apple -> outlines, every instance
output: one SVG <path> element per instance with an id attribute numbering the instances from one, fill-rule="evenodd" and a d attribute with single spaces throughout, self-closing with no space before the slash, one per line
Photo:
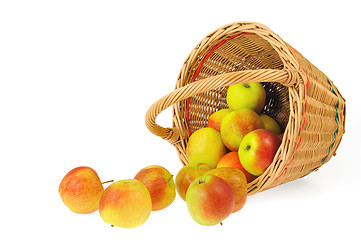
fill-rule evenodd
<path id="1" fill-rule="evenodd" d="M 186 193 L 190 184 L 197 178 L 203 175 L 212 169 L 208 164 L 202 163 L 197 163 L 195 164 L 189 164 L 181 168 L 179 172 L 177 173 L 175 181 L 177 191 L 179 196 L 185 201 L 186 199 Z"/>
<path id="2" fill-rule="evenodd" d="M 101 217 L 106 223 L 123 228 L 133 228 L 142 225 L 148 218 L 152 209 L 152 203 L 150 193 L 144 184 L 135 179 L 126 179 L 117 181 L 109 185 L 105 190 L 100 200 L 99 207 L 99 212 Z"/>
<path id="3" fill-rule="evenodd" d="M 269 166 L 273 161 L 275 155 L 282 141 L 279 137 L 270 130 L 262 129 L 258 129 L 251 132 L 244 137 L 240 145 L 238 153 L 241 163 L 247 171 L 256 176 L 262 175 Z"/>
<path id="4" fill-rule="evenodd" d="M 61 198 L 65 205 L 72 211 L 76 213 L 89 213 L 93 212 L 97 210 L 99 205 L 99 201 L 104 191 L 102 183 L 96 172 L 90 167 L 82 166 L 73 169 L 66 174 L 62 180 L 59 186 L 58 191 Z"/>
<path id="5" fill-rule="evenodd" d="M 273 132 L 277 135 L 281 134 L 281 130 L 277 122 L 272 118 L 267 115 L 263 114 L 259 116 L 260 117 L 264 124 L 265 128 Z"/>
<path id="6" fill-rule="evenodd" d="M 221 178 L 214 175 L 210 175 L 206 174 L 195 179 L 190 185 L 186 194 L 186 201 L 188 210 L 192 218 L 198 223 L 202 225 L 210 226 L 215 225 L 219 223 L 229 216 L 232 212 L 234 208 L 235 200 L 233 191 L 229 185 L 223 180 Z"/>
<path id="7" fill-rule="evenodd" d="M 229 113 L 233 111 L 230 109 L 222 109 L 220 110 L 219 110 L 210 115 L 210 117 L 208 119 L 207 127 L 210 127 L 218 131 L 218 132 L 220 131 L 220 127 L 222 119 Z"/>
<path id="8" fill-rule="evenodd" d="M 266 94 L 265 90 L 262 85 L 258 82 L 251 82 L 249 83 L 242 83 L 229 86 L 227 93 L 227 97 L 226 97 L 229 108 L 235 110 L 245 108 L 253 110 L 257 113 L 261 112 L 265 104 Z"/>
<path id="9" fill-rule="evenodd" d="M 255 129 L 264 128 L 264 125 L 257 113 L 249 109 L 240 109 L 234 111 L 230 113 L 224 117 L 221 123 L 221 127 L 220 131 L 223 142 L 229 150 L 234 151 L 238 151 L 239 146 L 244 136 Z"/>
<path id="10" fill-rule="evenodd" d="M 249 183 L 256 179 L 256 176 L 253 175 L 248 172 L 245 169 L 242 165 L 239 158 L 238 153 L 239 152 L 229 152 L 221 158 L 217 165 L 217 168 L 230 167 L 235 168 L 241 170 L 244 174 L 247 180 L 247 183 Z"/>
<path id="11" fill-rule="evenodd" d="M 221 168 L 217 168 L 210 171 L 205 175 L 214 175 L 223 179 L 231 188 L 234 194 L 235 202 L 233 212 L 236 212 L 243 208 L 246 202 L 247 196 L 247 182 L 246 178 L 244 174 L 241 170 L 234 168 L 228 167 L 225 167 Z"/>
<path id="12" fill-rule="evenodd" d="M 144 184 L 147 188 L 151 196 L 152 202 L 152 210 L 155 211 L 163 209 L 170 205 L 174 201 L 176 194 L 175 188 L 175 184 L 173 179 L 173 175 L 171 175 L 169 171 L 163 167 L 156 165 L 152 165 L 142 169 L 138 172 L 134 178 L 138 180 Z"/>
<path id="13" fill-rule="evenodd" d="M 215 168 L 219 160 L 227 151 L 227 150 L 222 141 L 220 133 L 214 129 L 209 127 L 208 127 L 197 130 L 190 137 L 187 144 L 186 155 L 187 155 L 188 163 L 191 164 L 205 163 L 214 168 Z"/>

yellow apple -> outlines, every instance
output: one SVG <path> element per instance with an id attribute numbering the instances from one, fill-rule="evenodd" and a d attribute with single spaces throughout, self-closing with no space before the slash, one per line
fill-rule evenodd
<path id="1" fill-rule="evenodd" d="M 92 168 L 83 166 L 84 167 L 78 167 L 73 169 L 66 174 L 60 183 L 58 191 L 65 205 L 72 211 L 76 213 L 90 213 L 96 211 L 98 208 L 100 199 L 104 191 L 103 185 L 96 172 Z"/>
<path id="2" fill-rule="evenodd" d="M 239 146 L 244 136 L 255 129 L 264 128 L 264 125 L 257 113 L 249 109 L 240 109 L 232 112 L 225 116 L 221 123 L 221 137 L 226 147 L 232 151 L 238 151 Z"/>
<path id="3" fill-rule="evenodd" d="M 213 128 L 206 127 L 198 130 L 193 133 L 190 137 L 187 146 L 186 153 L 189 164 L 205 163 L 214 168 L 215 168 L 219 160 L 227 151 L 227 150 L 222 141 L 221 134 Z"/>
<path id="4" fill-rule="evenodd" d="M 186 193 L 191 183 L 197 178 L 203 175 L 212 169 L 208 164 L 202 163 L 198 163 L 196 164 L 189 164 L 185 166 L 177 173 L 175 182 L 176 184 L 176 188 L 179 196 L 185 201 L 186 199 Z"/>
<path id="5" fill-rule="evenodd" d="M 282 142 L 282 140 L 275 134 L 272 131 L 264 129 L 258 129 L 251 132 L 244 137 L 240 145 L 238 153 L 241 163 L 247 171 L 256 176 L 260 176 L 269 166 L 273 161 L 275 155 L 278 149 Z"/>
<path id="6" fill-rule="evenodd" d="M 106 188 L 100 200 L 99 207 L 99 212 L 101 217 L 106 223 L 123 228 L 133 228 L 142 225 L 148 218 L 152 209 L 152 203 L 150 194 L 145 185 L 136 179 L 128 179 L 124 180 L 120 180 L 113 183 Z"/>
<path id="7" fill-rule="evenodd" d="M 220 127 L 222 119 L 229 113 L 233 111 L 230 109 L 222 109 L 220 110 L 219 110 L 210 115 L 210 117 L 208 119 L 207 127 L 210 127 L 218 131 L 218 132 L 220 131 Z"/>
<path id="8" fill-rule="evenodd" d="M 155 211 L 163 209 L 167 207 L 174 201 L 176 194 L 175 188 L 175 184 L 173 179 L 173 175 L 171 175 L 169 171 L 163 167 L 156 165 L 152 165 L 142 169 L 138 172 L 134 178 L 142 182 L 147 188 L 151 196 L 152 202 L 152 210 Z"/>
<path id="9" fill-rule="evenodd" d="M 227 93 L 227 103 L 230 109 L 236 110 L 243 108 L 251 109 L 257 113 L 261 112 L 264 106 L 266 97 L 266 92 L 261 83 L 255 82 L 251 82 L 249 83 L 245 83 L 237 84 L 229 86 Z"/>
<path id="10" fill-rule="evenodd" d="M 260 117 L 264 124 L 265 128 L 273 132 L 277 135 L 281 134 L 281 130 L 277 122 L 272 118 L 267 115 L 263 114 L 259 116 Z"/>

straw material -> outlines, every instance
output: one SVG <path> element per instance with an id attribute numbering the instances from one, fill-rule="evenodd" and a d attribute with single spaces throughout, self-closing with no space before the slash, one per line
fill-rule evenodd
<path id="1" fill-rule="evenodd" d="M 186 156 L 186 148 L 188 139 L 191 133 L 207 125 L 208 117 L 214 112 L 227 107 L 226 97 L 228 86 L 239 83 L 252 82 L 261 82 L 266 90 L 266 103 L 262 113 L 271 116 L 281 125 L 284 135 L 283 141 L 270 166 L 264 173 L 248 185 L 248 195 L 253 194 L 305 176 L 316 170 L 330 159 L 338 147 L 345 131 L 345 119 L 346 109 L 345 100 L 331 80 L 298 52 L 284 41 L 276 34 L 262 24 L 251 22 L 237 22 L 217 29 L 208 35 L 197 45 L 184 62 L 177 80 L 175 90 L 157 101 L 149 109 L 146 115 L 146 125 L 150 131 L 168 141 L 177 149 L 180 160 L 184 165 L 188 164 Z M 156 118 L 159 113 L 173 105 L 173 128 L 164 128 L 156 124 Z"/>

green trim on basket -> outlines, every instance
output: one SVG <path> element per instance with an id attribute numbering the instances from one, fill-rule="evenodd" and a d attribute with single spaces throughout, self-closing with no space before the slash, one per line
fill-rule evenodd
<path id="1" fill-rule="evenodd" d="M 334 139 L 330 146 L 329 146 L 327 155 L 322 159 L 320 166 L 324 163 L 324 161 L 328 156 L 332 147 L 334 144 L 336 140 L 336 135 L 338 131 L 339 127 L 338 118 L 337 120 L 338 112 L 339 98 L 337 98 L 337 101 L 335 106 L 336 114 L 335 119 L 337 126 L 337 127 L 334 133 Z M 331 91 L 336 95 L 332 86 L 328 78 L 326 76 L 327 82 L 331 87 Z M 309 173 L 314 170 L 316 169 L 311 169 L 309 172 Z"/>

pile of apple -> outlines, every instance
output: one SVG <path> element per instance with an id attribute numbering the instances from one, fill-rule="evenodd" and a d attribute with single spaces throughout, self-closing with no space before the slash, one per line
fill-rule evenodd
<path id="1" fill-rule="evenodd" d="M 188 209 L 194 220 L 203 225 L 213 225 L 219 223 L 231 214 L 238 211 L 244 206 L 247 195 L 247 184 L 262 174 L 271 164 L 282 141 L 281 129 L 275 120 L 266 115 L 259 115 L 264 107 L 266 96 L 265 88 L 259 83 L 246 83 L 229 86 L 227 93 L 227 103 L 230 108 L 218 110 L 209 117 L 207 126 L 192 133 L 187 144 L 186 152 L 189 165 L 183 168 L 202 168 L 204 173 L 207 165 L 211 170 L 201 177 L 197 178 L 191 178 L 192 183 L 182 189 L 181 184 L 182 180 L 177 179 L 184 169 L 177 175 L 176 182 L 178 193 L 187 203 Z M 202 176 L 200 169 L 197 174 Z M 188 175 L 185 179 L 189 179 Z"/>
<path id="2" fill-rule="evenodd" d="M 147 220 L 150 215 L 151 211 L 157 211 L 165 208 L 173 202 L 176 196 L 175 185 L 173 177 L 168 170 L 163 167 L 156 165 L 151 165 L 140 170 L 133 179 L 127 179 L 114 182 L 112 181 L 102 182 L 94 169 L 85 166 L 74 168 L 65 175 L 60 184 L 58 191 L 64 203 L 72 212 L 85 214 L 93 212 L 99 209 L 99 214 L 104 221 L 112 226 L 116 226 L 124 228 L 133 228 L 141 225 Z M 104 190 L 103 183 L 113 182 Z"/>
<path id="3" fill-rule="evenodd" d="M 282 141 L 282 136 L 280 128 L 275 120 L 265 115 L 259 115 L 264 106 L 266 94 L 264 89 L 260 83 L 244 83 L 230 86 L 227 93 L 227 102 L 230 109 L 222 109 L 214 113 L 209 117 L 207 127 L 197 130 L 190 136 L 187 146 L 186 153 L 189 164 L 180 169 L 174 182 L 173 176 L 166 168 L 156 165 L 149 166 L 140 170 L 133 179 L 120 180 L 112 183 L 104 190 L 103 184 L 113 181 L 102 182 L 95 171 L 89 167 L 78 167 L 67 173 L 61 182 L 58 191 L 65 205 L 72 211 L 76 213 L 90 213 L 99 209 L 100 216 L 106 223 L 123 228 L 131 228 L 142 225 L 150 215 L 151 211 L 157 211 L 168 207 L 175 199 L 177 190 L 179 196 L 185 201 L 191 217 L 200 224 L 210 226 L 220 223 L 231 214 L 243 208 L 247 198 L 247 184 L 263 173 L 271 163 Z"/>
<path id="4" fill-rule="evenodd" d="M 209 117 L 207 127 L 197 130 L 191 135 L 187 144 L 186 154 L 189 163 L 205 163 L 213 168 L 218 167 L 234 167 L 240 169 L 246 176 L 249 183 L 264 172 L 272 162 L 275 155 L 282 141 L 282 135 L 280 127 L 275 120 L 266 115 L 259 115 L 264 106 L 266 94 L 264 89 L 260 83 L 245 83 L 230 86 L 227 92 L 227 101 L 229 108 L 220 110 L 214 113 Z"/>

